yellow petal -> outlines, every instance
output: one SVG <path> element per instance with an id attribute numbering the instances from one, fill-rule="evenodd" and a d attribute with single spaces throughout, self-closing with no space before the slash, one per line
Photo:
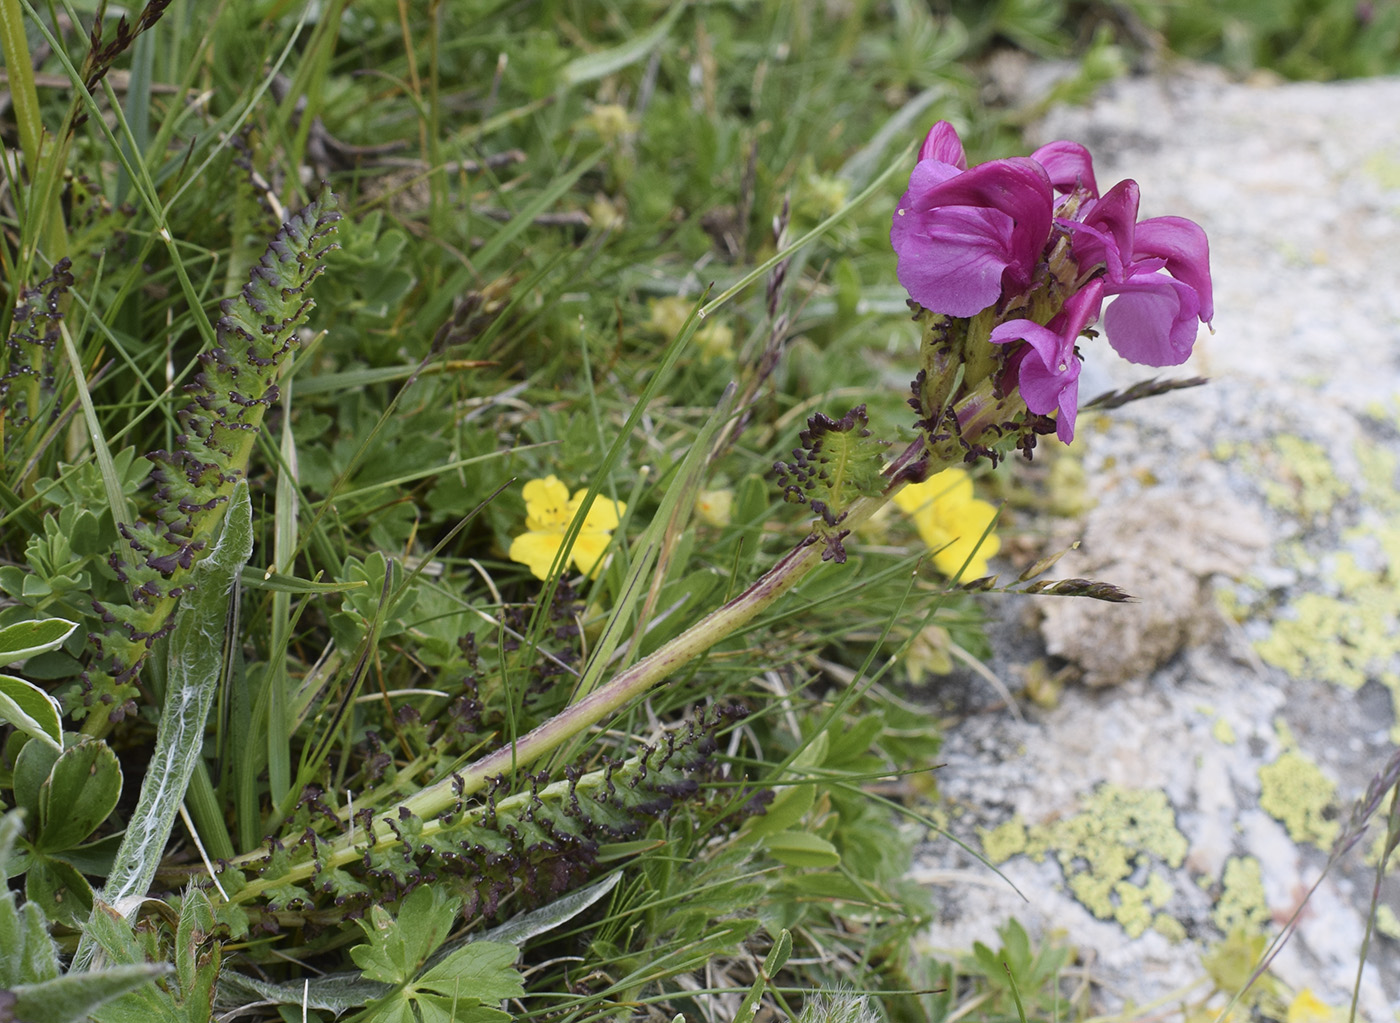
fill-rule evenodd
<path id="1" fill-rule="evenodd" d="M 1305 987 L 1295 997 L 1287 1008 L 1286 1017 L 1287 1023 L 1332 1023 L 1338 1014 L 1333 1008 L 1320 1000 L 1310 989 Z"/>
<path id="2" fill-rule="evenodd" d="M 526 504 L 527 516 L 526 529 L 532 531 L 564 530 L 567 526 L 572 514 L 567 487 L 552 474 L 546 478 L 528 480 L 522 491 Z"/>
<path id="3" fill-rule="evenodd" d="M 579 570 L 592 577 L 600 566 L 599 562 L 610 543 L 610 535 L 605 532 L 593 532 L 585 531 L 578 536 L 571 552 L 571 559 Z"/>
<path id="4" fill-rule="evenodd" d="M 619 524 L 621 514 L 625 512 L 625 502 L 615 502 L 600 495 L 594 500 L 582 527 L 585 532 L 606 532 L 615 529 Z M 569 504 L 569 522 L 573 519 L 587 494 L 587 488 L 578 490 Z"/>
<path id="5" fill-rule="evenodd" d="M 936 501 L 941 504 L 961 504 L 973 500 L 973 482 L 968 473 L 960 468 L 950 468 L 942 471 L 929 478 L 925 484 L 935 496 Z"/>
<path id="6" fill-rule="evenodd" d="M 895 495 L 894 503 L 905 512 L 914 513 L 932 504 L 949 501 L 956 503 L 972 499 L 972 482 L 966 471 L 958 468 L 949 468 L 938 473 L 921 483 L 909 485 Z"/>
<path id="7" fill-rule="evenodd" d="M 696 511 L 701 520 L 712 526 L 722 527 L 730 524 L 734 494 L 731 489 L 724 488 L 713 490 L 701 490 L 696 499 Z"/>
<path id="8" fill-rule="evenodd" d="M 996 534 L 987 532 L 996 515 L 996 508 L 988 502 L 974 499 L 953 507 L 940 503 L 935 505 L 932 514 L 925 513 L 915 517 L 921 536 L 931 548 L 943 547 L 934 554 L 934 565 L 942 574 L 965 581 L 987 575 L 989 558 L 995 555 L 1001 546 Z"/>
<path id="9" fill-rule="evenodd" d="M 558 533 L 532 531 L 513 538 L 508 554 L 510 560 L 526 565 L 535 577 L 542 580 L 549 578 L 549 571 L 560 549 L 562 538 Z"/>

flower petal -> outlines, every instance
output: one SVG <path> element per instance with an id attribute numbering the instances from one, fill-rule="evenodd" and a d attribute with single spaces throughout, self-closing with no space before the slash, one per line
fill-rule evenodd
<path id="1" fill-rule="evenodd" d="M 626 508 L 625 502 L 615 502 L 600 495 L 594 501 L 582 526 L 584 532 L 610 531 L 616 529 Z M 569 505 L 569 517 L 571 522 L 587 493 L 587 488 L 577 490 Z"/>
<path id="2" fill-rule="evenodd" d="M 531 531 L 514 538 L 508 552 L 508 556 L 512 561 L 526 565 L 535 577 L 541 580 L 549 579 L 549 571 L 561 547 L 562 537 L 559 533 Z"/>
<path id="3" fill-rule="evenodd" d="M 572 515 L 567 487 L 552 474 L 544 478 L 530 480 L 525 483 L 522 492 L 526 505 L 527 517 L 526 528 L 533 531 L 550 530 L 559 530 L 566 527 Z"/>
<path id="4" fill-rule="evenodd" d="M 919 161 L 934 160 L 955 166 L 960 171 L 967 170 L 967 162 L 964 148 L 956 131 L 950 123 L 941 120 L 932 127 L 919 149 L 917 158 Z"/>
<path id="5" fill-rule="evenodd" d="M 1000 548 L 1000 539 L 989 530 L 996 516 L 996 507 L 986 501 L 971 499 L 952 505 L 943 502 L 937 505 L 935 514 L 915 517 L 921 536 L 933 551 L 933 564 L 943 574 L 956 581 L 974 579 L 988 574 L 988 561 Z"/>
<path id="6" fill-rule="evenodd" d="M 1165 267 L 1173 277 L 1189 286 L 1195 291 L 1199 306 L 1199 319 L 1207 324 L 1213 320 L 1213 296 L 1209 262 L 1209 245 L 1204 230 L 1193 221 L 1178 217 L 1160 217 L 1143 221 L 1137 225 L 1133 254 L 1134 261 L 1150 256 L 1165 259 Z"/>
<path id="7" fill-rule="evenodd" d="M 1137 214 L 1140 200 L 1139 187 L 1131 178 L 1116 183 L 1102 198 L 1084 207 L 1079 224 L 1064 222 L 1073 234 L 1074 255 L 1082 272 L 1103 263 L 1110 281 L 1123 281 L 1131 272 L 1128 265 L 1133 257 Z"/>
<path id="8" fill-rule="evenodd" d="M 957 504 L 973 500 L 973 485 L 970 476 L 962 468 L 952 467 L 936 473 L 920 483 L 910 484 L 895 494 L 893 501 L 903 511 L 914 514 L 939 502 L 949 502 Z"/>
<path id="9" fill-rule="evenodd" d="M 579 570 L 591 577 L 595 575 L 600 565 L 600 561 L 610 544 L 611 538 L 610 533 L 583 531 L 576 539 L 570 555 L 572 561 Z"/>
<path id="10" fill-rule="evenodd" d="M 1049 234 L 1052 221 L 1052 190 L 1044 168 L 1030 159 L 1018 158 L 991 162 L 958 174 L 954 165 L 931 159 L 918 163 L 894 216 L 890 236 L 898 257 L 897 276 L 915 301 L 932 311 L 954 316 L 971 316 L 996 303 L 1006 291 L 1020 291 L 1029 285 Z"/>
<path id="11" fill-rule="evenodd" d="M 934 312 L 961 317 L 973 316 L 997 302 L 1002 293 L 1002 279 L 1013 259 L 1009 245 L 1014 226 L 1010 217 L 1001 211 L 971 207 L 947 207 L 896 218 L 891 238 L 897 254 L 897 277 L 915 301 Z"/>
<path id="12" fill-rule="evenodd" d="M 1056 190 L 1066 193 L 1082 188 L 1095 198 L 1098 192 L 1089 151 L 1081 144 L 1069 141 L 1059 140 L 1041 147 L 1031 154 L 1031 158 L 1043 166 Z"/>
<path id="13" fill-rule="evenodd" d="M 1062 333 L 1025 319 L 1011 320 L 994 328 L 989 339 L 994 343 L 1003 344 L 1025 339 L 1028 347 L 1013 355 L 1020 393 L 1029 411 L 1039 415 L 1047 415 L 1058 410 L 1057 435 L 1063 443 L 1072 441 L 1077 412 L 1079 363 L 1074 350 L 1074 341 L 1083 326 L 1083 317 L 1062 314 L 1053 321 Z"/>
<path id="14" fill-rule="evenodd" d="M 1110 286 L 1108 292 L 1117 296 L 1104 313 L 1104 328 L 1110 344 L 1121 356 L 1131 362 L 1157 367 L 1179 365 L 1189 358 L 1195 341 L 1200 304 L 1195 290 L 1187 284 L 1161 273 L 1135 275 L 1122 284 Z"/>

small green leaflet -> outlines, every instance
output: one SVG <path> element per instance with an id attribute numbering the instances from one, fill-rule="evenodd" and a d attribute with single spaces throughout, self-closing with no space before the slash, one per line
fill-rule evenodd
<path id="1" fill-rule="evenodd" d="M 0 667 L 54 649 L 63 643 L 77 627 L 76 623 L 58 617 L 39 620 L 19 622 L 0 629 Z"/>
<path id="2" fill-rule="evenodd" d="M 524 994 L 523 980 L 513 966 L 519 952 L 514 945 L 490 941 L 469 942 L 420 975 L 420 971 L 452 930 L 461 901 L 432 886 L 420 886 L 402 903 L 396 918 L 377 905 L 360 924 L 369 941 L 350 949 L 350 955 L 367 979 L 392 984 L 396 990 L 370 1002 L 359 1018 L 367 1023 L 477 1023 L 505 1023 L 511 1016 L 495 1007 L 503 1000 Z"/>

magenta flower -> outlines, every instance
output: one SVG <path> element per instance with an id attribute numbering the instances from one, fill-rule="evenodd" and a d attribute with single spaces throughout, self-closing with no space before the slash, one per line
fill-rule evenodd
<path id="1" fill-rule="evenodd" d="M 1001 159 L 969 168 L 962 143 L 952 126 L 942 120 L 932 127 L 919 149 L 917 163 L 894 216 L 890 238 L 897 255 L 897 274 L 913 300 L 929 311 L 964 320 L 992 312 L 968 327 L 966 345 L 980 345 L 982 337 L 1003 348 L 997 401 L 1017 393 L 1033 416 L 1057 415 L 1056 432 L 1065 443 L 1073 438 L 1078 405 L 1078 337 L 1101 317 L 1109 344 L 1128 361 L 1155 366 L 1179 365 L 1190 356 L 1200 322 L 1209 325 L 1214 313 L 1208 242 L 1199 225 L 1179 217 L 1162 217 L 1139 222 L 1138 183 L 1124 179 L 1101 195 L 1088 149 L 1077 143 L 1059 140 L 1040 147 L 1028 158 Z M 947 365 L 977 367 L 977 384 L 993 361 L 969 346 L 963 362 Z M 1020 317 L 998 324 L 997 317 Z"/>
<path id="2" fill-rule="evenodd" d="M 1098 317 L 1104 289 L 1103 283 L 1096 279 L 1069 298 L 1060 312 L 1045 327 L 1029 319 L 1014 319 L 998 325 L 991 331 L 990 342 L 997 344 L 1008 344 L 1023 340 L 1027 344 L 1012 351 L 1007 361 L 1007 372 L 1016 374 L 1021 395 L 1030 411 L 1039 415 L 1046 415 L 1059 410 L 1056 432 L 1062 442 L 1069 443 L 1073 437 L 1077 410 L 1080 363 L 1075 351 L 1075 341 Z"/>
<path id="3" fill-rule="evenodd" d="M 1004 294 L 1020 294 L 1030 287 L 1050 235 L 1053 213 L 1052 179 L 1041 164 L 1026 157 L 992 161 L 967 170 L 965 152 L 953 127 L 940 121 L 929 133 L 919 151 L 920 158 L 896 210 L 890 236 L 897 255 L 897 277 L 915 301 L 931 311 L 957 317 L 971 317 L 998 302 Z"/>
<path id="4" fill-rule="evenodd" d="M 1155 366 L 1179 365 L 1191 355 L 1199 322 L 1209 323 L 1213 317 L 1213 299 L 1209 265 L 1209 247 L 1204 231 L 1193 222 L 1180 217 L 1163 217 L 1136 222 L 1140 191 L 1131 179 L 1117 183 L 1107 194 L 1083 207 L 1079 220 L 1057 220 L 1072 235 L 1074 255 L 1082 271 L 1103 265 L 1106 296 L 1118 296 L 1104 314 L 1104 326 L 1109 342 L 1120 355 L 1131 362 Z"/>
<path id="5" fill-rule="evenodd" d="M 1092 167 L 1092 157 L 1082 144 L 1063 140 L 1049 143 L 1036 150 L 1030 157 L 1045 168 L 1053 186 L 1059 192 L 1068 193 L 1078 190 L 1085 190 L 1091 198 L 1098 198 L 1098 191 Z"/>

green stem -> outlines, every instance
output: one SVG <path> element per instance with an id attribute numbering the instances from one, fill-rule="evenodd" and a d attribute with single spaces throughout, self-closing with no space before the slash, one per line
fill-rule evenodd
<path id="1" fill-rule="evenodd" d="M 492 778 L 531 764 L 641 696 L 718 643 L 739 631 L 793 588 L 820 564 L 826 546 L 811 536 L 788 553 L 751 586 L 704 619 L 559 714 L 522 737 L 409 797 L 396 807 L 378 815 L 369 834 L 353 839 L 348 834 L 336 840 L 321 857 L 323 867 L 340 867 L 363 856 L 366 841 L 377 847 L 398 840 L 384 821 L 398 818 L 400 810 L 406 810 L 424 821 L 425 832 L 433 828 L 435 817 L 460 803 L 463 798 L 482 790 Z M 253 880 L 237 895 L 237 901 L 246 901 L 273 884 L 295 883 L 310 876 L 319 867 L 314 861 L 297 864 L 280 877 Z M 852 530 L 869 519 L 903 484 L 897 484 L 879 496 L 856 499 L 839 526 Z M 234 862 L 248 862 L 265 855 L 259 851 L 239 858 Z"/>
<path id="2" fill-rule="evenodd" d="M 298 863 L 280 876 L 254 879 L 235 898 L 243 903 L 274 885 L 299 883 L 319 869 L 343 866 L 363 856 L 367 845 L 378 848 L 399 840 L 387 821 L 397 820 L 404 811 L 423 821 L 424 834 L 436 830 L 436 818 L 487 786 L 491 779 L 530 765 L 636 700 L 725 639 L 737 633 L 784 596 L 819 565 L 827 548 L 816 533 L 806 538 L 748 588 L 690 628 L 535 729 L 376 815 L 367 835 L 342 834 L 316 861 Z M 931 472 L 963 461 L 964 449 L 957 437 L 941 441 L 930 448 L 922 436 L 886 467 L 885 475 L 893 481 L 882 493 L 852 501 L 838 527 L 850 531 L 862 525 L 903 487 L 900 470 L 927 453 Z M 999 433 L 999 425 L 1025 409 L 1017 394 L 997 399 L 988 379 L 958 404 L 957 412 L 963 437 L 978 439 Z M 265 855 L 260 852 L 239 857 L 235 863 L 248 863 Z"/>

